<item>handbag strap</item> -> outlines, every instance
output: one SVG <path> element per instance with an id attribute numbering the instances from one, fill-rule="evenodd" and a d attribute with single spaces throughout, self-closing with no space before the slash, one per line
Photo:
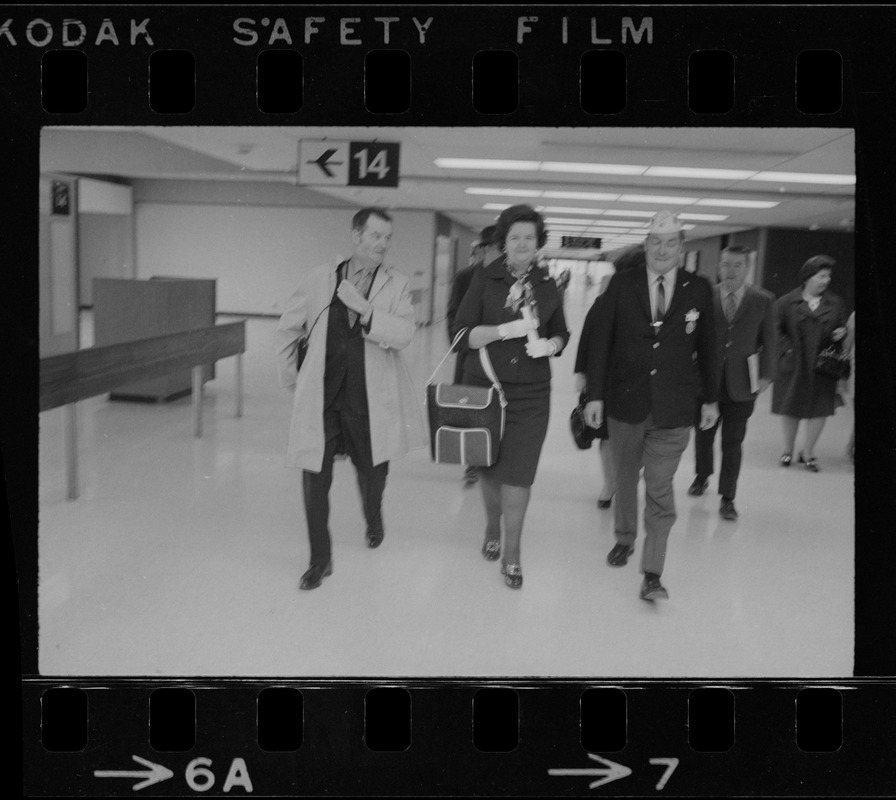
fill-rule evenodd
<path id="1" fill-rule="evenodd" d="M 482 367 L 488 377 L 492 382 L 493 386 L 497 389 L 502 407 L 506 407 L 506 400 L 503 392 L 503 388 L 495 373 L 487 349 L 487 345 L 478 349 L 479 356 Z M 464 328 L 457 334 L 447 352 L 436 367 L 429 379 L 427 380 L 426 385 L 432 385 L 435 376 L 448 357 L 455 349 L 468 329 Z"/>
<path id="2" fill-rule="evenodd" d="M 310 336 L 322 314 L 331 307 L 332 303 L 328 303 L 318 314 L 315 319 L 305 338 L 305 340 L 310 342 Z M 337 267 L 337 273 L 342 270 L 343 267 L 346 267 L 346 275 L 347 273 L 347 263 L 349 262 L 343 261 Z M 337 283 L 339 279 L 337 276 Z"/>

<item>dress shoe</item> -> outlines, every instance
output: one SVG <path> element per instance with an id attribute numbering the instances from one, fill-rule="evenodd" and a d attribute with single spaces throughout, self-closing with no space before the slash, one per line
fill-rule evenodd
<path id="1" fill-rule="evenodd" d="M 726 498 L 723 497 L 720 505 L 719 512 L 721 517 L 726 520 L 734 521 L 738 519 L 738 513 L 736 510 L 732 499 Z"/>
<path id="2" fill-rule="evenodd" d="M 312 565 L 302 576 L 299 589 L 306 590 L 314 589 L 320 586 L 323 578 L 332 574 L 332 562 L 329 562 L 325 565 Z"/>
<path id="3" fill-rule="evenodd" d="M 709 485 L 709 480 L 698 475 L 695 478 L 688 490 L 688 494 L 694 496 L 702 496 Z"/>
<path id="4" fill-rule="evenodd" d="M 598 509 L 606 510 L 610 508 L 612 503 L 612 497 L 608 499 L 598 499 L 597 504 Z"/>
<path id="5" fill-rule="evenodd" d="M 792 462 L 792 457 L 791 453 L 785 453 L 780 457 L 780 462 L 781 466 L 785 467 L 789 467 Z"/>
<path id="6" fill-rule="evenodd" d="M 662 585 L 658 576 L 652 573 L 645 573 L 640 592 L 641 599 L 648 601 L 653 601 L 657 599 L 668 599 L 668 593 Z"/>
<path id="7" fill-rule="evenodd" d="M 630 556 L 634 551 L 634 546 L 630 545 L 617 543 L 610 552 L 607 557 L 607 562 L 610 566 L 619 567 L 626 565 Z"/>
<path id="8" fill-rule="evenodd" d="M 799 463 L 804 464 L 808 470 L 816 473 L 820 471 L 820 469 L 818 466 L 816 457 L 805 458 L 802 452 L 800 452 L 798 457 Z"/>
<path id="9" fill-rule="evenodd" d="M 384 531 L 376 531 L 368 530 L 366 534 L 366 539 L 368 547 L 372 549 L 380 546 L 384 538 Z"/>
<path id="10" fill-rule="evenodd" d="M 521 572 L 521 565 L 517 563 L 518 564 L 512 564 L 502 565 L 501 572 L 505 577 L 505 584 L 511 588 L 517 589 L 521 587 L 523 580 Z"/>
<path id="11" fill-rule="evenodd" d="M 497 539 L 489 539 L 484 542 L 481 552 L 483 556 L 486 560 L 492 561 L 496 560 L 500 557 L 501 549 L 501 542 Z"/>

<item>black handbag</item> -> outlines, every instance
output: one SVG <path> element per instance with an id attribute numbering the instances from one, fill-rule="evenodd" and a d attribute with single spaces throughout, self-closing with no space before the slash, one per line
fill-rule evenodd
<path id="1" fill-rule="evenodd" d="M 575 445 L 582 450 L 589 449 L 595 439 L 608 439 L 605 419 L 599 428 L 595 429 L 585 423 L 584 409 L 588 398 L 584 392 L 579 395 L 578 403 L 571 413 L 570 418 L 570 429 Z"/>
<path id="2" fill-rule="evenodd" d="M 841 380 L 849 377 L 851 369 L 850 359 L 839 344 L 831 344 L 821 350 L 816 358 L 815 369 L 816 373 L 835 380 Z"/>
<path id="3" fill-rule="evenodd" d="M 455 338 L 448 352 L 436 368 L 426 385 L 426 403 L 430 434 L 431 456 L 434 462 L 484 467 L 491 466 L 497 461 L 504 430 L 506 401 L 501 385 L 494 372 L 486 347 L 479 348 L 478 352 L 483 369 L 493 383 L 491 387 L 483 387 L 433 382 L 435 375 L 459 342 L 465 331 L 461 331 Z"/>

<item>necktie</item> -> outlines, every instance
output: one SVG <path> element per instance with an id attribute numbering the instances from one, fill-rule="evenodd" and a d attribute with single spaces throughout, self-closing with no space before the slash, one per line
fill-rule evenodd
<path id="1" fill-rule="evenodd" d="M 736 312 L 736 302 L 734 292 L 728 294 L 726 300 L 725 313 L 728 321 L 732 323 Z"/>
<path id="2" fill-rule="evenodd" d="M 351 280 L 361 294 L 366 298 L 369 292 L 371 282 L 374 270 L 363 270 L 355 275 Z M 348 309 L 348 319 L 350 327 L 354 327 L 358 319 L 358 314 L 350 309 Z"/>
<path id="3" fill-rule="evenodd" d="M 665 314 L 666 307 L 665 302 L 664 276 L 661 275 L 657 277 L 656 304 L 655 322 L 661 322 Z"/>

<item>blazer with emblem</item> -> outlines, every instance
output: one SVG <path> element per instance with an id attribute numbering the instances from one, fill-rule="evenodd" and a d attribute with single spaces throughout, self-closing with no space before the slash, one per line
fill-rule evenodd
<path id="1" fill-rule="evenodd" d="M 756 394 L 752 392 L 749 374 L 748 357 L 757 353 L 759 358 L 759 377 L 774 381 L 777 364 L 777 333 L 774 295 L 763 289 L 748 284 L 733 320 L 729 323 L 722 306 L 722 289 L 719 283 L 713 290 L 715 320 L 717 339 L 716 360 L 730 398 L 737 402 L 746 402 L 755 398 Z"/>
<path id="2" fill-rule="evenodd" d="M 616 273 L 609 282 L 590 335 L 587 378 L 589 399 L 603 401 L 605 416 L 632 424 L 643 422 L 651 413 L 657 427 L 691 427 L 694 423 L 694 406 L 699 395 L 707 403 L 717 402 L 719 382 L 712 289 L 704 278 L 678 268 L 674 293 L 661 326 L 653 327 L 646 267 Z"/>

